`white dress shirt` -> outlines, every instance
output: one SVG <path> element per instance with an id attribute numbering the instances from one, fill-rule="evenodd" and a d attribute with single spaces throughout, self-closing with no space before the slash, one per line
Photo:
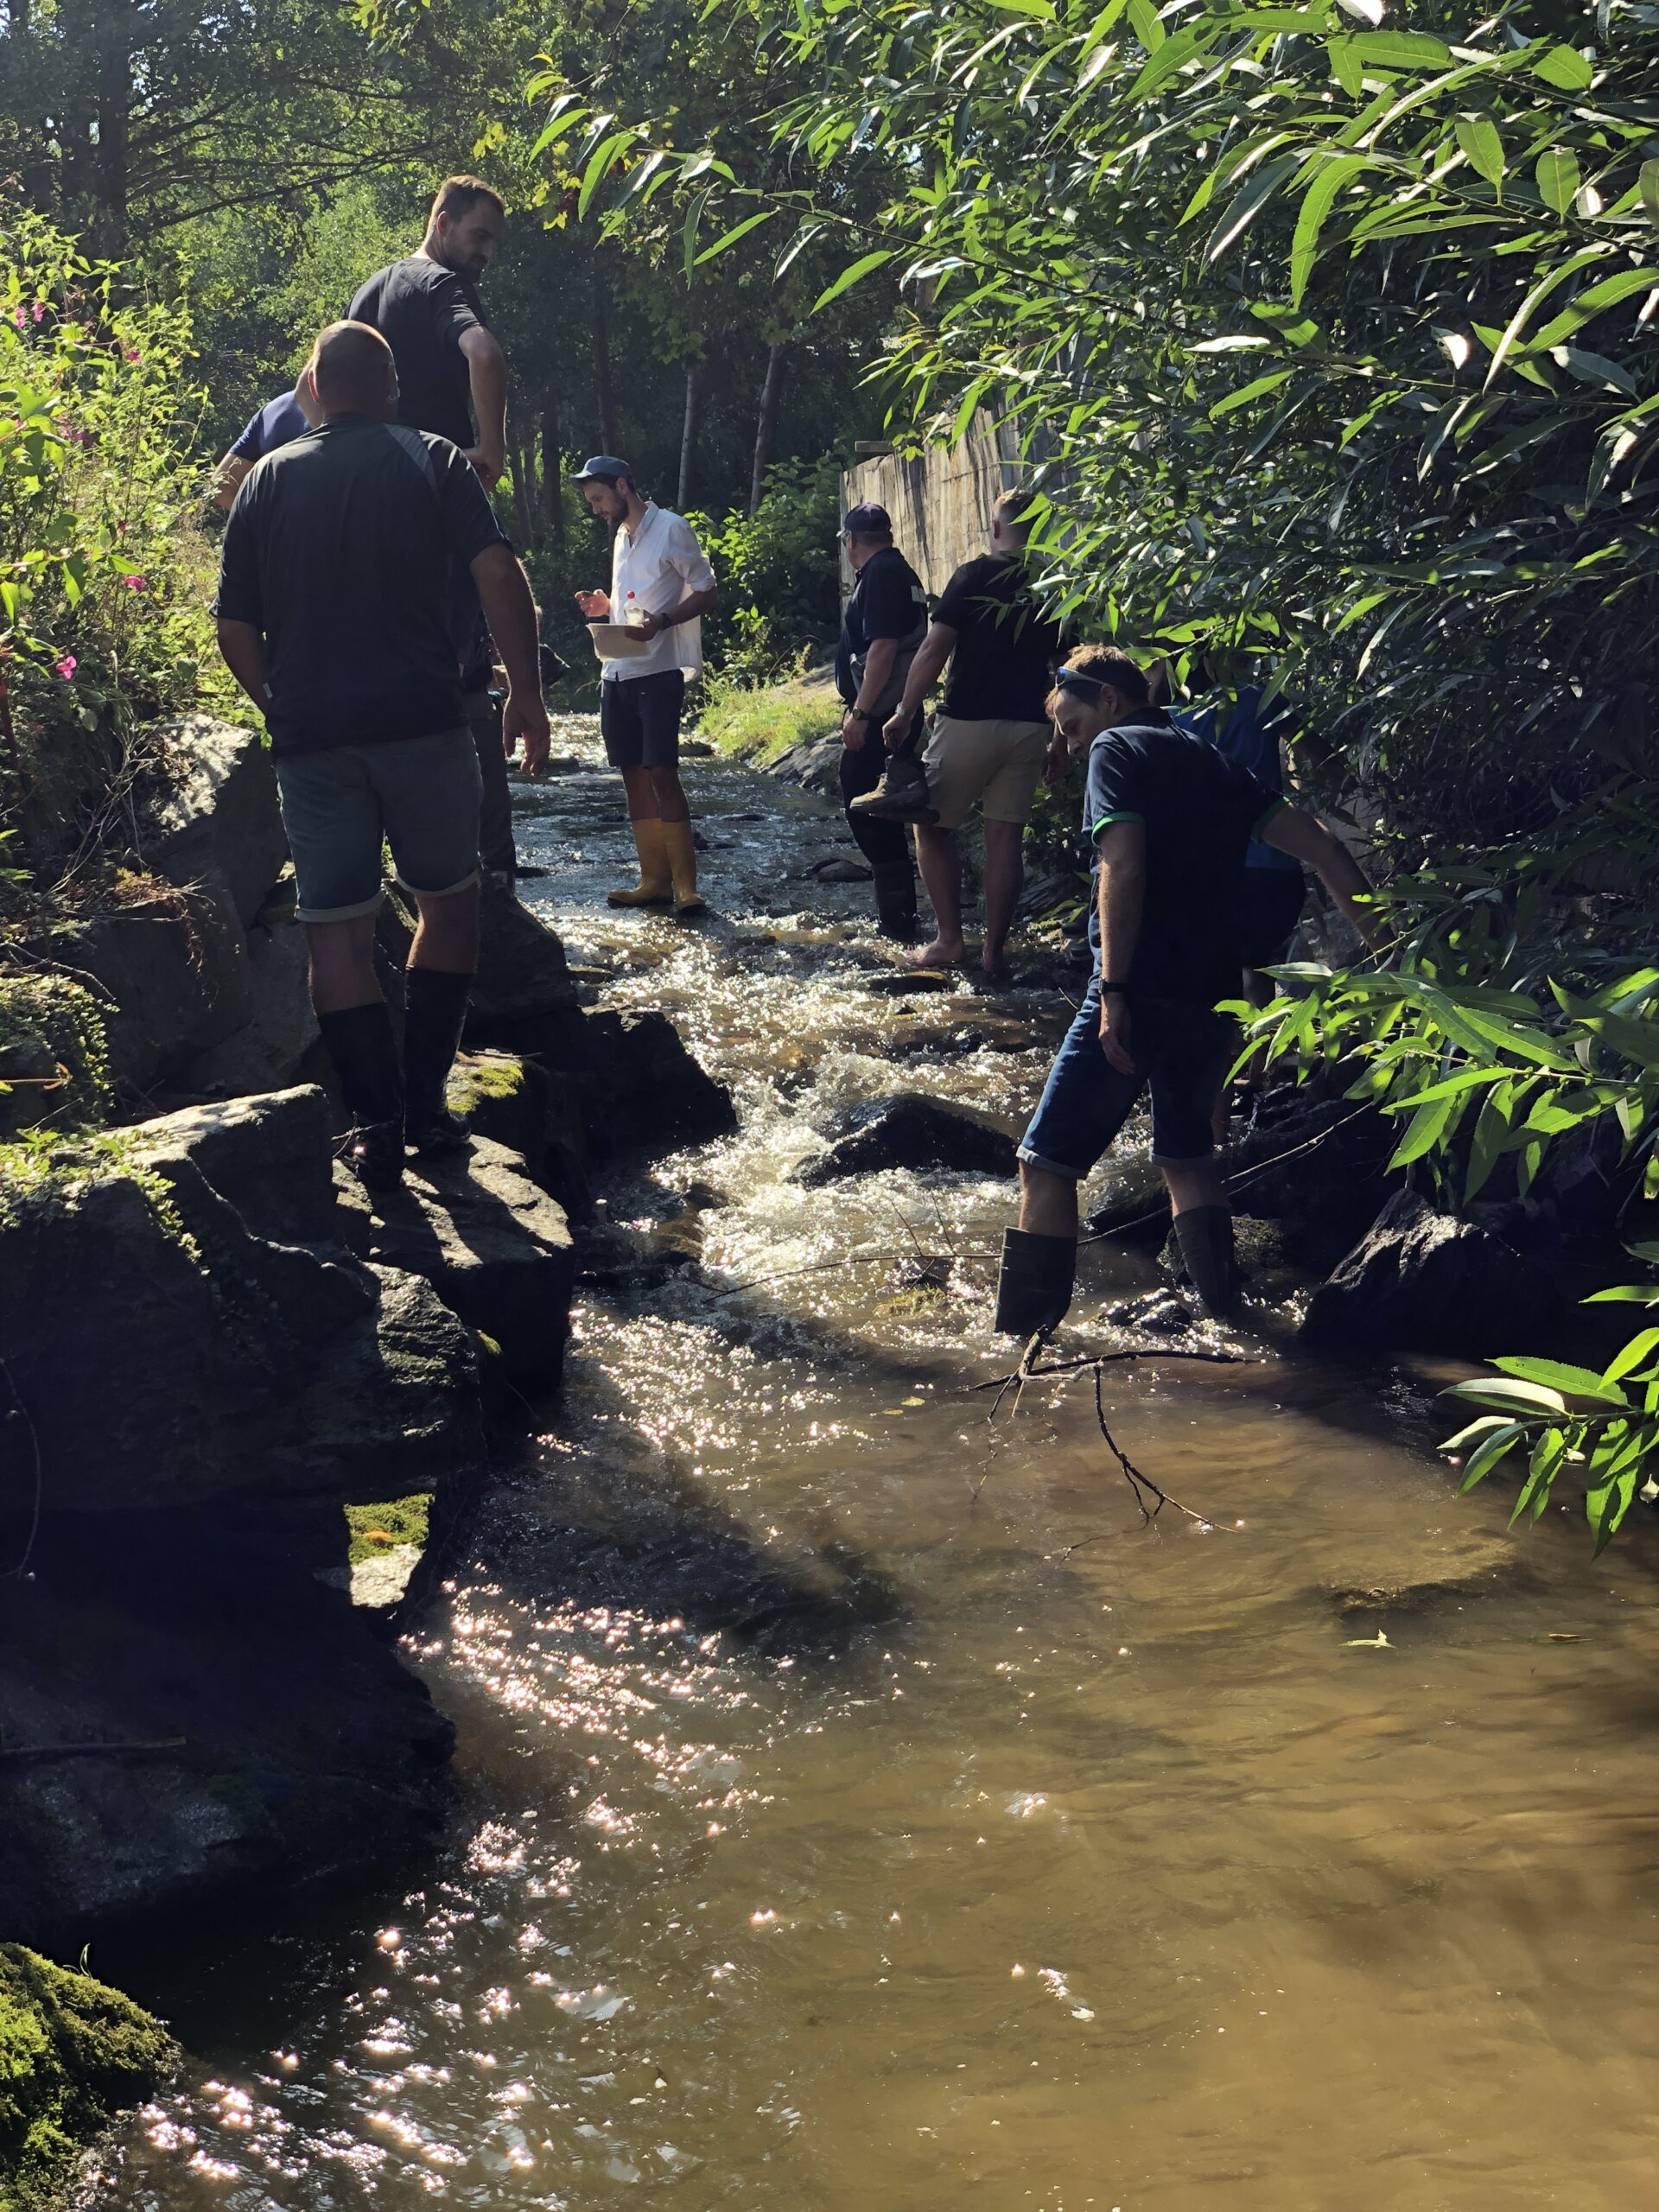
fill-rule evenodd
<path id="1" fill-rule="evenodd" d="M 613 541 L 610 620 L 623 623 L 631 591 L 637 607 L 654 615 L 670 613 L 690 593 L 713 588 L 715 574 L 690 524 L 680 516 L 648 502 L 634 534 L 625 524 L 616 531 Z M 626 681 L 677 667 L 690 679 L 702 671 L 701 619 L 695 619 L 660 631 L 645 652 L 606 663 L 602 671 L 604 681 Z"/>

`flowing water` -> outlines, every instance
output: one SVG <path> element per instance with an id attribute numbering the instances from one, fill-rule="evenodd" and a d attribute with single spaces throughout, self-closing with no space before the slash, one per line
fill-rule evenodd
<path id="1" fill-rule="evenodd" d="M 582 1299 L 564 1402 L 490 1497 L 453 1586 L 409 1649 L 460 1734 L 452 1841 L 430 1866 L 157 1969 L 145 1994 L 170 2007 L 194 2055 L 185 2087 L 130 2128 L 108 2190 L 123 2210 L 450 2205 L 582 2212 L 667 2191 L 694 2208 L 1103 2212 L 1643 2212 L 1659 2198 L 1659 1822 L 1655 1548 L 1645 1535 L 1593 1563 L 1581 1522 L 1509 1537 L 1497 1491 L 1459 1501 L 1431 1446 L 1446 1425 L 1427 1372 L 1346 1373 L 1296 1357 L 1270 1316 L 1241 1335 L 1249 1364 L 1127 1364 L 1110 1371 L 1106 1417 L 1133 1459 L 1200 1517 L 1141 1518 L 1101 1439 L 1087 1382 L 1028 1389 L 1019 1410 L 975 1388 L 1010 1364 L 989 1331 L 990 1249 L 1009 1209 L 1007 1183 L 894 1172 L 811 1191 L 791 1179 L 838 1109 L 906 1083 L 1012 1115 L 1029 1104 L 1068 1009 L 1056 992 L 887 994 L 861 887 L 824 887 L 804 871 L 846 849 L 827 805 L 714 764 L 692 774 L 715 914 L 696 930 L 603 907 L 626 842 L 588 723 L 555 735 L 583 765 L 525 798 L 522 844 L 553 870 L 532 892 L 615 1004 L 663 1007 L 739 1097 L 741 1133 L 608 1189 L 612 1220 L 666 1231 L 702 1264 Z M 1080 1314 L 1154 1280 L 1147 1261 L 1100 1257 Z"/>

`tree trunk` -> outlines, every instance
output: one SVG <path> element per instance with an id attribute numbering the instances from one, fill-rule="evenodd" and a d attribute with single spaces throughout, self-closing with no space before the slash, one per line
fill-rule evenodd
<path id="1" fill-rule="evenodd" d="M 534 468 L 531 443 L 519 423 L 514 422 L 510 430 L 514 496 L 518 523 L 524 547 L 533 546 L 537 539 Z"/>
<path id="2" fill-rule="evenodd" d="M 685 394 L 677 499 L 677 509 L 683 513 L 689 505 L 693 485 L 703 409 L 705 380 L 703 363 L 688 363 L 685 373 Z"/>
<path id="3" fill-rule="evenodd" d="M 593 338 L 596 403 L 599 420 L 601 444 L 606 453 L 614 455 L 618 439 L 610 346 L 610 300 L 603 270 L 596 256 L 593 266 Z"/>
<path id="4" fill-rule="evenodd" d="M 752 516 L 757 512 L 764 495 L 766 476 L 774 457 L 787 359 L 787 340 L 779 340 L 770 348 L 759 411 L 748 512 Z"/>
<path id="5" fill-rule="evenodd" d="M 125 253 L 127 233 L 132 80 L 131 47 L 132 41 L 131 0 L 108 0 L 101 28 L 97 69 L 98 140 L 92 188 L 98 207 L 97 241 L 101 252 L 116 258 Z"/>
<path id="6" fill-rule="evenodd" d="M 542 499 L 553 545 L 561 556 L 565 549 L 563 493 L 563 443 L 557 405 L 550 404 L 542 415 L 540 427 L 541 480 Z"/>

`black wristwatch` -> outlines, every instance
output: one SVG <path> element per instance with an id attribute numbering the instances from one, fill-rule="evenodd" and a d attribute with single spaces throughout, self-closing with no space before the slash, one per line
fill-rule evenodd
<path id="1" fill-rule="evenodd" d="M 1128 984 L 1114 982 L 1102 978 L 1099 984 L 1100 993 L 1103 997 L 1109 995 L 1128 995 Z"/>

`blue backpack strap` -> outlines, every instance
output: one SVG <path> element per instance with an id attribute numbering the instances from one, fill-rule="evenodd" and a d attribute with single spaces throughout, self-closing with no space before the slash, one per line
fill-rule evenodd
<path id="1" fill-rule="evenodd" d="M 435 469 L 429 449 L 420 434 L 405 425 L 388 423 L 385 427 L 391 436 L 419 470 L 435 501 L 439 496 Z"/>

